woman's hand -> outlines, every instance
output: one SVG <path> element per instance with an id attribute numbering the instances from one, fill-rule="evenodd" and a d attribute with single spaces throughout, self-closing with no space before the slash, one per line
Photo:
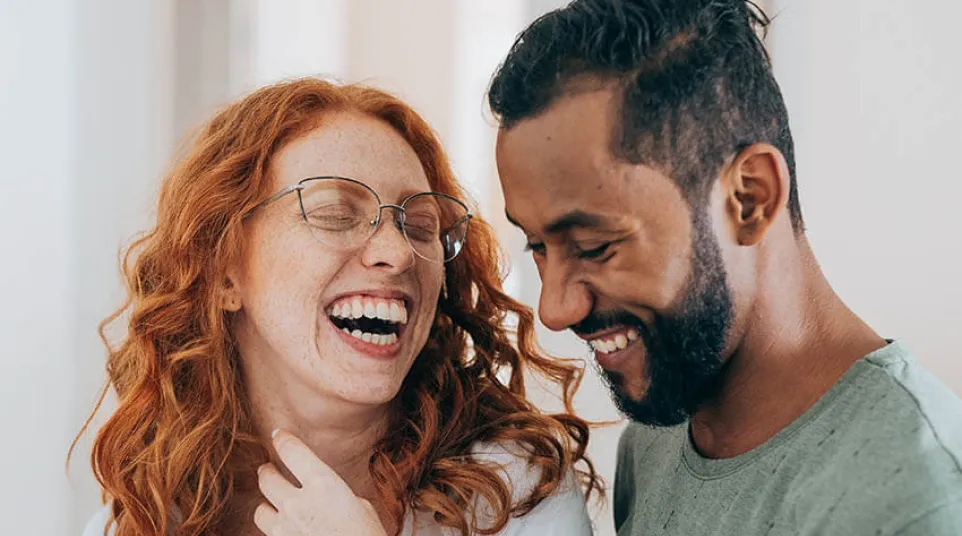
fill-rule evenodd
<path id="1" fill-rule="evenodd" d="M 347 484 L 327 465 L 323 462 L 301 441 L 291 434 L 275 430 L 273 438 L 274 446 L 280 460 L 300 483 L 300 488 L 288 481 L 273 463 L 264 464 L 258 468 L 259 487 L 267 501 L 259 504 L 254 513 L 254 521 L 259 530 L 268 536 L 387 536 L 374 507 L 367 501 L 356 496 Z"/>

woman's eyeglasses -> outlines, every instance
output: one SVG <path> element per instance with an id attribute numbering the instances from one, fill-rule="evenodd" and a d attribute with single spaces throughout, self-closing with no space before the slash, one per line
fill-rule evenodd
<path id="1" fill-rule="evenodd" d="M 374 190 L 358 180 L 341 177 L 326 176 L 308 178 L 279 191 L 253 209 L 255 210 L 274 202 L 292 192 L 297 192 L 303 218 L 317 240 L 325 245 L 342 250 L 361 248 L 379 227 L 384 209 L 389 208 L 394 210 L 394 223 L 417 255 L 431 262 L 445 263 L 455 258 L 463 248 L 472 215 L 464 203 L 446 194 L 427 192 L 411 195 L 397 204 L 383 204 Z"/>

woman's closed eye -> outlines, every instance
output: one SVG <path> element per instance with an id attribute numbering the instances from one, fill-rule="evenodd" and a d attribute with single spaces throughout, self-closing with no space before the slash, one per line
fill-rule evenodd
<path id="1" fill-rule="evenodd" d="M 344 213 L 329 213 L 316 211 L 308 214 L 308 220 L 311 225 L 320 229 L 330 231 L 335 231 L 348 230 L 352 229 L 361 223 L 363 219 L 356 214 Z"/>

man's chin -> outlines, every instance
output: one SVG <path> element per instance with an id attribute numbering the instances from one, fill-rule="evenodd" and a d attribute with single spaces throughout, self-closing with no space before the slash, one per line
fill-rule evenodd
<path id="1" fill-rule="evenodd" d="M 628 398 L 616 396 L 615 403 L 621 413 L 633 421 L 645 425 L 655 427 L 671 427 L 679 425 L 689 420 L 690 414 L 682 408 L 671 408 L 651 403 L 646 397 L 639 401 L 635 401 Z"/>
<path id="2" fill-rule="evenodd" d="M 647 381 L 643 384 L 631 382 L 625 382 L 619 374 L 605 372 L 605 378 L 616 406 L 621 413 L 633 421 L 645 425 L 657 427 L 670 427 L 684 423 L 691 415 L 682 401 L 668 399 L 664 397 L 653 397 Z"/>
<path id="3" fill-rule="evenodd" d="M 648 386 L 647 382 L 628 382 L 620 381 L 619 383 L 609 382 L 609 388 L 611 389 L 613 397 L 617 400 L 623 400 L 629 404 L 647 404 L 648 394 Z"/>

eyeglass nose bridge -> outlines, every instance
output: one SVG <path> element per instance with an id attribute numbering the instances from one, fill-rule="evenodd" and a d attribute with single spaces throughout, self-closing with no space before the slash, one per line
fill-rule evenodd
<path id="1" fill-rule="evenodd" d="M 406 218 L 406 212 L 404 206 L 393 204 L 380 204 L 378 208 L 377 218 L 371 223 L 374 228 L 372 232 L 376 232 L 378 229 L 382 220 L 382 216 L 384 209 L 394 209 L 395 213 L 394 221 L 396 227 L 401 233 L 407 239 L 403 226 Z"/>

